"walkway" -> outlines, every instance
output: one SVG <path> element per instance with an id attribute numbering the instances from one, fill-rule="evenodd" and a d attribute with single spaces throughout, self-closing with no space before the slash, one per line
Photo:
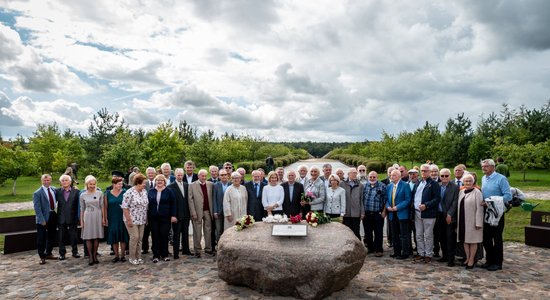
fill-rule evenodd
<path id="1" fill-rule="evenodd" d="M 0 293 L 4 299 L 25 298 L 60 299 L 95 298 L 100 299 L 160 298 L 171 299 L 256 299 L 265 298 L 262 294 L 245 287 L 231 286 L 218 278 L 215 258 L 185 258 L 175 261 L 153 264 L 149 255 L 144 265 L 134 266 L 127 263 L 111 263 L 107 245 L 101 244 L 100 251 L 103 255 L 100 259 L 100 264 L 89 267 L 85 258 L 77 259 L 69 257 L 65 262 L 50 261 L 44 266 L 38 265 L 38 256 L 32 251 L 15 254 L 3 255 L 0 261 Z M 414 264 L 410 261 L 400 261 L 390 258 L 388 248 L 383 258 L 367 257 L 361 271 L 346 288 L 334 294 L 327 299 L 354 299 L 365 298 L 400 299 L 408 297 L 438 299 L 486 298 L 491 299 L 546 299 L 550 293 L 550 249 L 535 248 L 515 243 L 506 243 L 504 270 L 495 272 L 491 272 L 478 268 L 466 270 L 462 267 L 449 268 L 444 264 L 434 262 L 430 264 Z M 281 297 L 275 299 L 291 299 Z"/>

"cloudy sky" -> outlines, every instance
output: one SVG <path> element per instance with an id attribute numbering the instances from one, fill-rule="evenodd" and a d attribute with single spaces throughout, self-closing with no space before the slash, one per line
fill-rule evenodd
<path id="1" fill-rule="evenodd" d="M 419 128 L 426 120 L 443 126 L 447 119 L 462 111 L 475 123 L 482 113 L 499 112 L 502 102 L 516 108 L 523 104 L 530 108 L 540 108 L 550 97 L 550 1 L 419 1 L 301 1 L 211 0 L 177 1 L 173 0 L 107 1 L 0 0 L 0 132 L 4 138 L 31 135 L 37 123 L 57 122 L 61 128 L 68 128 L 85 133 L 94 113 L 103 107 L 121 114 L 131 126 L 150 129 L 169 119 L 176 123 L 183 119 L 200 130 L 213 129 L 218 134 L 225 132 L 251 135 L 271 140 L 357 141 L 378 139 L 382 130 L 392 133 Z"/>

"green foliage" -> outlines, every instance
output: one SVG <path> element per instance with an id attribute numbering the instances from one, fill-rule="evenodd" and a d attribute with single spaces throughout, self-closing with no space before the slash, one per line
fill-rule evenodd
<path id="1" fill-rule="evenodd" d="M 468 156 L 468 151 L 472 138 L 471 122 L 468 118 L 464 117 L 464 113 L 460 114 L 454 119 L 449 118 L 446 125 L 445 132 L 441 135 L 439 151 L 440 155 L 440 159 L 443 164 L 449 166 L 453 166 L 461 163 L 465 163 L 469 161 Z"/>
<path id="2" fill-rule="evenodd" d="M 30 138 L 29 145 L 29 149 L 35 154 L 38 166 L 42 173 L 50 173 L 54 170 L 53 166 L 54 160 L 54 154 L 63 148 L 64 142 L 56 123 L 51 124 L 38 124 L 36 130 Z"/>
<path id="3" fill-rule="evenodd" d="M 111 146 L 115 143 L 117 132 L 129 129 L 123 118 L 120 117 L 118 113 L 110 114 L 106 108 L 102 108 L 97 113 L 93 115 L 93 122 L 89 125 L 88 132 L 89 136 L 84 139 L 84 148 L 86 155 L 84 158 L 84 165 L 90 166 L 98 163 L 98 159 L 103 158 L 104 151 L 111 148 Z M 101 165 L 97 168 L 102 169 L 105 167 Z"/>
<path id="4" fill-rule="evenodd" d="M 144 157 L 146 157 L 147 166 L 160 166 L 163 162 L 168 162 L 172 165 L 178 165 L 182 163 L 183 159 L 183 154 L 185 145 L 185 141 L 179 137 L 177 130 L 172 127 L 172 122 L 163 123 L 157 126 L 153 131 L 146 135 L 143 148 Z M 135 161 L 125 166 L 126 169 L 137 162 Z"/>
<path id="5" fill-rule="evenodd" d="M 37 162 L 35 154 L 26 150 L 24 150 L 19 147 L 13 149 L 9 149 L 4 146 L 0 146 L 0 184 L 3 184 L 8 179 L 13 179 L 12 196 L 16 196 L 16 185 L 17 179 L 21 176 L 35 173 L 37 169 Z"/>
<path id="6" fill-rule="evenodd" d="M 105 146 L 97 145 L 96 151 L 103 152 L 103 154 L 99 161 L 101 168 L 96 164 L 91 165 L 91 168 L 88 169 L 89 174 L 95 174 L 103 177 L 107 177 L 111 171 L 116 170 L 123 171 L 127 170 L 129 166 L 140 165 L 143 161 L 143 152 L 141 144 L 140 144 L 137 136 L 131 134 L 130 129 L 121 129 L 114 135 L 114 142 Z"/>
<path id="7" fill-rule="evenodd" d="M 508 144 L 495 147 L 494 151 L 497 156 L 506 156 L 508 165 L 523 171 L 523 180 L 526 181 L 526 173 L 528 169 L 541 168 L 545 166 L 544 158 L 548 153 L 547 143 L 541 143 L 534 145 L 530 143 L 523 145 Z"/>

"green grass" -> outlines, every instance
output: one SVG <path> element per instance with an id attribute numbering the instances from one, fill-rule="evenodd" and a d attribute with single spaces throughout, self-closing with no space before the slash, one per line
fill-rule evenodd
<path id="1" fill-rule="evenodd" d="M 6 218 L 13 217 L 24 216 L 35 215 L 35 214 L 34 210 L 23 210 L 19 211 L 16 211 L 0 212 L 0 218 Z M 4 236 L 2 235 L 0 235 L 0 251 L 3 251 L 4 247 Z"/>
<path id="2" fill-rule="evenodd" d="M 524 211 L 521 207 L 513 207 L 505 216 L 505 225 L 503 237 L 504 241 L 512 241 L 524 243 L 525 241 L 525 236 L 524 227 L 530 224 L 531 216 L 531 212 Z M 550 200 L 527 200 L 527 202 L 540 204 L 535 208 L 535 211 L 539 211 L 550 212 Z"/>

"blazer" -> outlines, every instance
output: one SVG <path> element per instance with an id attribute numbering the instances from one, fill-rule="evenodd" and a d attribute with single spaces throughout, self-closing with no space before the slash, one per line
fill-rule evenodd
<path id="1" fill-rule="evenodd" d="M 452 217 L 452 223 L 457 222 L 457 210 L 459 190 L 458 186 L 451 180 L 447 185 L 444 197 L 441 200 L 441 205 L 444 213 Z"/>
<path id="2" fill-rule="evenodd" d="M 217 181 L 219 182 L 214 183 L 213 190 L 213 213 L 216 214 L 223 214 L 223 202 L 224 194 L 223 185 L 221 181 Z M 227 183 L 227 187 L 231 186 L 232 184 L 229 180 Z"/>
<path id="3" fill-rule="evenodd" d="M 166 179 L 169 180 L 170 184 L 176 181 L 176 177 L 174 175 L 170 175 L 169 178 Z M 167 183 L 169 186 L 168 182 Z"/>
<path id="4" fill-rule="evenodd" d="M 67 201 L 65 201 L 63 188 L 56 189 L 55 194 L 55 199 L 58 205 L 57 210 L 58 220 L 58 224 L 78 224 L 78 213 L 79 199 L 80 191 L 72 186 L 70 190 L 69 196 Z"/>
<path id="5" fill-rule="evenodd" d="M 192 182 L 190 183 L 195 183 L 193 182 L 198 181 L 198 175 L 195 173 L 193 173 L 192 178 Z M 190 184 L 187 180 L 187 175 L 185 172 L 183 179 L 183 181 L 188 182 L 186 183 Z"/>
<path id="6" fill-rule="evenodd" d="M 157 205 L 157 198 L 158 190 L 154 189 L 149 190 L 148 195 L 148 217 L 164 217 L 164 218 L 176 216 L 176 209 L 175 196 L 172 189 L 166 188 L 162 190 L 160 200 Z"/>
<path id="7" fill-rule="evenodd" d="M 33 194 L 33 204 L 36 216 L 36 224 L 41 224 L 49 221 L 50 211 L 50 203 L 48 198 L 41 185 L 41 187 L 36 190 Z"/>
<path id="8" fill-rule="evenodd" d="M 197 180 L 192 183 L 189 187 L 189 207 L 191 215 L 196 214 L 198 218 L 202 218 L 203 213 L 204 209 L 204 198 L 201 187 L 200 182 Z M 207 193 L 209 209 L 209 212 L 212 218 L 213 216 L 213 193 L 212 195 L 213 186 L 212 182 L 205 181 Z"/>
<path id="9" fill-rule="evenodd" d="M 169 185 L 168 184 L 168 188 L 171 189 L 175 196 L 176 216 L 179 222 L 182 220 L 189 220 L 190 218 L 189 203 L 188 205 L 189 193 L 188 185 L 184 180 L 183 183 L 184 193 L 183 195 L 176 181 L 175 181 Z"/>
<path id="10" fill-rule="evenodd" d="M 247 210 L 247 214 L 252 215 L 256 221 L 260 221 L 263 217 L 264 209 L 262 202 L 262 195 L 263 189 L 266 184 L 263 182 L 259 182 L 259 196 L 256 195 L 256 191 L 254 187 L 254 181 L 245 182 L 245 186 L 247 191 L 248 197 Z"/>
<path id="11" fill-rule="evenodd" d="M 364 199 L 364 185 L 357 180 L 355 180 L 355 184 L 352 188 L 349 182 L 351 180 L 347 179 L 340 182 L 340 186 L 345 190 L 346 200 L 346 210 L 345 217 L 353 217 L 357 218 L 362 216 L 365 214 Z"/>
<path id="12" fill-rule="evenodd" d="M 426 184 L 422 192 L 421 204 L 425 204 L 426 208 L 425 210 L 421 212 L 421 218 L 436 218 L 438 209 L 438 205 L 441 200 L 440 185 L 429 177 L 426 180 Z"/>
<path id="13" fill-rule="evenodd" d="M 410 186 L 406 183 L 400 180 L 399 179 L 395 196 L 395 205 L 397 208 L 397 216 L 399 220 L 408 220 L 409 216 L 411 197 L 411 193 Z M 386 189 L 387 196 L 386 207 L 391 209 L 392 205 L 392 196 L 394 184 L 395 183 L 391 182 Z M 393 221 L 393 212 L 389 212 L 389 219 Z"/>
<path id="14" fill-rule="evenodd" d="M 146 184 L 145 188 L 147 192 L 148 191 L 154 188 L 154 181 L 153 179 L 153 183 L 152 187 L 151 185 L 148 178 L 145 179 Z"/>
<path id="15" fill-rule="evenodd" d="M 283 211 L 288 216 L 292 216 L 297 215 L 301 213 L 301 196 L 304 191 L 303 185 L 299 182 L 295 182 L 293 186 L 293 190 L 292 203 L 290 201 L 290 192 L 289 185 L 288 181 L 281 184 L 283 188 L 284 192 Z"/>

